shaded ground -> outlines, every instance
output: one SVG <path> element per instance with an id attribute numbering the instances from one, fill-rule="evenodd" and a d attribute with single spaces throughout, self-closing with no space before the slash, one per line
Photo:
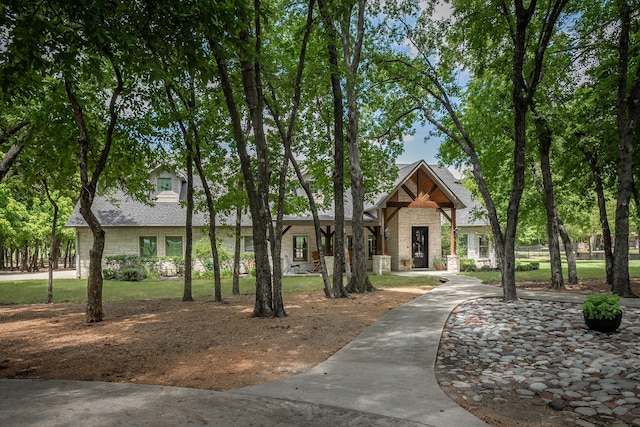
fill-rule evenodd
<path id="1" fill-rule="evenodd" d="M 278 379 L 304 371 L 322 362 L 353 339 L 368 326 L 388 311 L 431 289 L 431 287 L 383 290 L 347 299 L 329 300 L 320 292 L 284 296 L 288 317 L 281 319 L 258 319 L 250 317 L 255 299 L 253 295 L 231 297 L 221 304 L 210 299 L 188 303 L 167 299 L 104 303 L 105 321 L 97 324 L 85 324 L 84 304 L 43 304 L 0 307 L 0 378 L 58 379 L 125 382 L 177 386 L 217 390 L 226 390 Z"/>
<path id="2" fill-rule="evenodd" d="M 28 378 L 126 382 L 177 386 L 217 390 L 226 390 L 279 379 L 304 371 L 326 359 L 349 342 L 374 321 L 393 308 L 431 289 L 427 287 L 387 289 L 346 300 L 327 300 L 321 292 L 284 296 L 288 317 L 283 319 L 255 319 L 250 317 L 254 300 L 252 295 L 228 298 L 224 303 L 217 303 L 209 299 L 188 303 L 168 299 L 110 303 L 104 303 L 106 321 L 98 324 L 84 323 L 84 304 L 68 304 L 12 306 L 0 306 L 0 378 Z M 494 426 L 557 426 L 564 425 L 552 410 L 536 400 L 524 400 L 514 394 L 501 404 L 483 401 L 481 406 L 466 400 L 454 390 L 446 389 L 449 396 L 464 408 Z M 600 281 L 585 281 L 581 285 L 569 288 L 565 292 L 582 293 L 608 292 L 608 287 Z M 549 290 L 546 282 L 519 284 L 520 289 Z M 633 282 L 633 291 L 640 296 L 640 279 Z M 436 372 L 438 381 L 451 380 Z"/>

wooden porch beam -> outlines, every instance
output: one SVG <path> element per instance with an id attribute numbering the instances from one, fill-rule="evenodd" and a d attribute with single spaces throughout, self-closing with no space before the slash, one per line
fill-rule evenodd
<path id="1" fill-rule="evenodd" d="M 413 193 L 406 185 L 407 184 L 403 184 L 401 188 L 404 190 L 411 199 L 411 200 L 415 200 L 416 198 L 416 197 Z"/>
<path id="2" fill-rule="evenodd" d="M 456 255 L 457 251 L 456 238 L 456 210 L 455 208 L 451 208 L 451 233 L 450 237 L 451 245 L 451 255 Z"/>
<path id="3" fill-rule="evenodd" d="M 325 237 L 325 255 L 329 256 L 333 256 L 332 238 L 335 232 L 331 230 L 331 226 L 327 226 L 326 231 L 321 228 L 320 226 L 320 230 L 321 234 Z"/>
<path id="4" fill-rule="evenodd" d="M 436 184 L 434 183 L 427 193 L 425 193 L 422 197 L 423 201 L 424 199 L 425 201 L 430 199 L 432 193 L 438 188 Z"/>
<path id="5" fill-rule="evenodd" d="M 399 212 L 400 208 L 398 206 L 389 216 L 385 218 L 385 223 L 391 222 L 389 221 Z M 388 206 L 388 203 L 387 204 Z"/>
<path id="6" fill-rule="evenodd" d="M 391 201 L 387 202 L 387 207 L 398 208 L 408 207 L 409 206 L 411 202 L 400 202 Z"/>
<path id="7" fill-rule="evenodd" d="M 438 209 L 441 213 L 447 220 L 447 221 L 451 223 L 452 221 L 450 216 L 441 208 L 439 209 Z"/>

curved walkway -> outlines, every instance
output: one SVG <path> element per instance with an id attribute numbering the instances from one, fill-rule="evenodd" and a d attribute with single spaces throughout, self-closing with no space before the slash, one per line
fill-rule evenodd
<path id="1" fill-rule="evenodd" d="M 452 309 L 465 300 L 482 296 L 501 296 L 500 288 L 480 284 L 478 280 L 464 276 L 439 274 L 448 278 L 448 282 L 386 314 L 350 343 L 323 363 L 304 373 L 279 381 L 223 392 L 171 387 L 116 383 L 24 380 L 0 380 L 0 426 L 63 426 L 81 423 L 94 426 L 135 425 L 169 426 L 186 424 L 222 426 L 421 426 L 443 426 L 462 425 L 469 427 L 488 426 L 452 402 L 436 383 L 434 369 L 441 332 Z M 568 298 L 579 302 L 580 297 L 551 294 L 535 294 L 542 298 Z M 521 292 L 525 298 L 533 295 Z"/>

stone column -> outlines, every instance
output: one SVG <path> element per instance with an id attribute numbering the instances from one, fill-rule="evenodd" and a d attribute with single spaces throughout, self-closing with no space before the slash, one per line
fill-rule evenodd
<path id="1" fill-rule="evenodd" d="M 374 275 L 381 275 L 385 273 L 389 273 L 391 270 L 391 257 L 384 255 L 373 255 L 372 258 L 373 264 L 372 269 Z"/>
<path id="2" fill-rule="evenodd" d="M 460 257 L 457 255 L 448 255 L 447 258 L 447 272 L 452 273 L 459 273 L 460 271 Z"/>

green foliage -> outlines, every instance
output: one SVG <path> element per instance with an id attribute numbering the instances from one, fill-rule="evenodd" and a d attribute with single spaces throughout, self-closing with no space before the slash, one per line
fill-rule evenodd
<path id="1" fill-rule="evenodd" d="M 433 265 L 442 267 L 446 266 L 446 259 L 443 257 L 434 257 L 433 260 Z"/>
<path id="2" fill-rule="evenodd" d="M 147 278 L 146 271 L 141 268 L 128 268 L 122 271 L 122 280 L 132 282 L 141 281 Z"/>
<path id="3" fill-rule="evenodd" d="M 102 273 L 103 275 L 103 279 L 108 280 L 117 280 L 118 276 L 119 276 L 119 272 L 114 269 L 106 268 L 108 269 L 103 269 Z"/>
<path id="4" fill-rule="evenodd" d="M 538 270 L 540 267 L 540 263 L 535 261 L 525 263 L 525 262 L 516 261 L 516 271 L 529 271 Z"/>
<path id="5" fill-rule="evenodd" d="M 176 270 L 170 275 L 183 276 L 185 269 L 185 261 L 183 257 L 157 257 L 145 258 L 135 255 L 118 255 L 105 257 L 107 268 L 103 270 L 103 278 L 107 280 L 121 280 L 134 281 L 141 280 L 152 277 L 159 277 L 168 273 L 166 272 Z"/>
<path id="6" fill-rule="evenodd" d="M 619 305 L 620 297 L 617 295 L 599 294 L 597 295 L 587 295 L 585 301 L 581 306 L 586 317 L 590 319 L 606 319 L 611 320 L 621 313 L 620 304 Z"/>
<path id="7" fill-rule="evenodd" d="M 477 271 L 477 267 L 475 262 L 473 259 L 465 258 L 461 258 L 460 261 L 460 271 L 465 272 L 473 272 Z"/>

